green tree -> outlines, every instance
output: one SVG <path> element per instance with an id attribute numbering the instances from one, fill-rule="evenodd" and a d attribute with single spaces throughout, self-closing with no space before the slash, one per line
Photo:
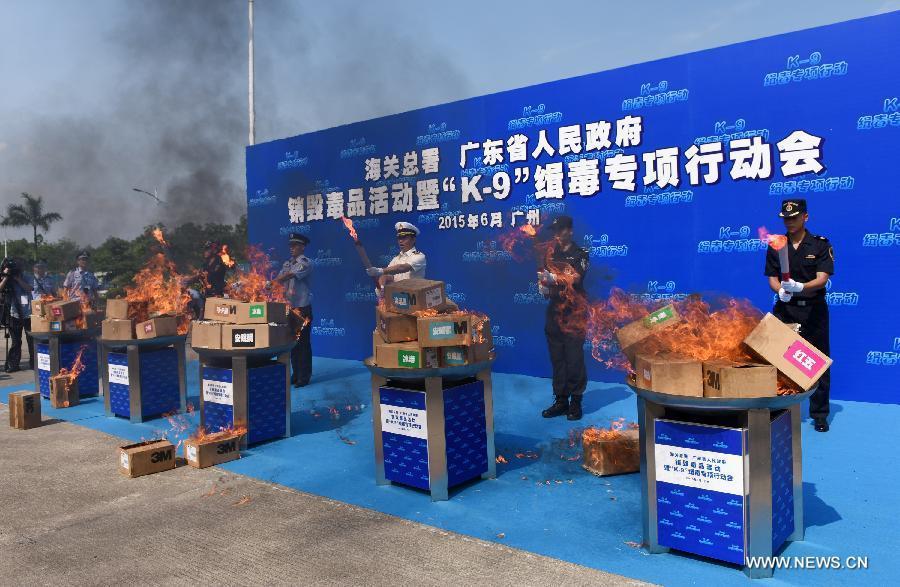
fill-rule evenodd
<path id="1" fill-rule="evenodd" d="M 41 196 L 36 197 L 23 192 L 21 197 L 25 200 L 25 204 L 9 204 L 6 215 L 0 223 L 3 226 L 16 227 L 31 226 L 33 230 L 33 260 L 38 260 L 39 239 L 38 228 L 48 231 L 51 223 L 62 220 L 60 213 L 52 212 L 44 213 L 43 200 Z"/>

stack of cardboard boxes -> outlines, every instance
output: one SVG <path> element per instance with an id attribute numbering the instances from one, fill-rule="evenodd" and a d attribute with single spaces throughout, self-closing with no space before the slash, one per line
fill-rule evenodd
<path id="1" fill-rule="evenodd" d="M 771 397 L 777 395 L 779 372 L 803 390 L 811 389 L 831 364 L 832 360 L 804 339 L 793 329 L 770 314 L 766 315 L 757 326 L 743 341 L 744 349 L 755 358 L 755 362 L 737 362 L 721 359 L 702 361 L 679 355 L 676 348 L 659 351 L 654 339 L 659 332 L 681 321 L 680 317 L 673 306 L 666 306 L 642 319 L 622 327 L 617 334 L 622 351 L 632 363 L 634 370 L 631 382 L 640 388 L 674 395 L 727 398 Z M 652 347 L 655 352 L 641 352 Z"/>
<path id="2" fill-rule="evenodd" d="M 373 334 L 373 354 L 375 364 L 381 367 L 418 369 L 460 366 L 488 361 L 493 350 L 492 334 L 489 320 L 476 314 L 460 311 L 454 303 L 446 298 L 444 282 L 424 279 L 406 279 L 386 285 L 384 303 L 376 308 L 376 328 Z"/>
<path id="3" fill-rule="evenodd" d="M 150 317 L 146 303 L 140 303 L 130 302 L 124 299 L 109 299 L 107 303 L 106 314 L 107 318 L 102 322 L 102 338 L 106 340 L 139 340 L 176 335 L 178 327 L 178 316 L 168 315 L 162 315 Z"/>
<path id="4" fill-rule="evenodd" d="M 294 334 L 288 324 L 289 316 L 287 304 L 279 302 L 243 302 L 226 298 L 208 298 L 206 302 L 204 315 L 205 319 L 191 322 L 191 344 L 193 348 L 236 350 L 272 347 L 288 344 L 293 340 Z"/>
<path id="5" fill-rule="evenodd" d="M 31 302 L 32 311 L 31 320 L 31 331 L 40 333 L 55 332 L 74 332 L 98 327 L 103 319 L 103 313 L 90 310 L 83 310 L 81 303 L 77 300 L 65 301 L 49 301 L 38 299 Z"/>

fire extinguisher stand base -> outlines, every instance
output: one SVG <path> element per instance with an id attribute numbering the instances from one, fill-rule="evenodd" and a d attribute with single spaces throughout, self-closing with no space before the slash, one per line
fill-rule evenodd
<path id="1" fill-rule="evenodd" d="M 491 361 L 456 367 L 421 369 L 380 368 L 367 360 L 365 364 L 371 373 L 371 379 L 376 485 L 397 483 L 428 491 L 433 502 L 449 499 L 449 489 L 476 478 L 487 479 L 496 478 L 491 371 Z"/>
<path id="2" fill-rule="evenodd" d="M 145 339 L 115 340 L 100 339 L 100 367 L 106 417 L 125 417 L 135 424 L 166 414 L 186 411 L 187 398 L 185 342 L 187 335 L 178 335 Z"/>
<path id="3" fill-rule="evenodd" d="M 682 551 L 739 565 L 750 578 L 772 577 L 773 567 L 747 566 L 747 560 L 756 557 L 771 557 L 785 542 L 802 540 L 804 536 L 800 404 L 816 390 L 794 395 L 759 398 L 708 398 L 671 395 L 630 387 L 637 395 L 639 428 L 643 542 L 650 553 Z"/>

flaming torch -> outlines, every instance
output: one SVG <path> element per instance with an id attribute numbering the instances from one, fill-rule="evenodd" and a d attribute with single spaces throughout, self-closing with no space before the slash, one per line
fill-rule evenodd
<path id="1" fill-rule="evenodd" d="M 790 272 L 788 250 L 787 246 L 788 240 L 786 235 L 773 234 L 769 234 L 763 226 L 759 231 L 761 240 L 769 245 L 777 252 L 779 260 L 781 277 L 781 281 L 787 281 L 791 279 Z"/>
<path id="2" fill-rule="evenodd" d="M 219 254 L 220 259 L 225 266 L 230 268 L 235 266 L 235 262 L 230 255 L 230 251 L 227 244 L 223 244 L 220 249 Z"/>
<path id="3" fill-rule="evenodd" d="M 362 243 L 361 242 L 355 229 L 352 220 L 346 216 L 342 216 L 341 219 L 351 238 L 353 239 L 356 250 L 364 266 L 367 270 L 373 266 Z M 380 287 L 377 278 L 373 278 L 376 287 Z"/>

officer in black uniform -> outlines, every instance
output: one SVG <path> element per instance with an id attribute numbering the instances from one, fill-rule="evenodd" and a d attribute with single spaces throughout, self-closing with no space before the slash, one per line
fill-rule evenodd
<path id="1" fill-rule="evenodd" d="M 229 268 L 223 261 L 220 255 L 221 251 L 221 247 L 219 243 L 212 241 L 205 242 L 204 259 L 204 267 L 206 275 L 207 286 L 204 293 L 205 297 L 220 297 L 224 295 L 226 280 L 226 274 Z"/>
<path id="2" fill-rule="evenodd" d="M 779 295 L 772 313 L 783 322 L 800 324 L 800 335 L 825 354 L 830 354 L 829 335 L 829 316 L 825 290 L 827 282 L 834 273 L 834 256 L 831 244 L 826 237 L 812 234 L 805 227 L 808 217 L 806 200 L 802 199 L 783 200 L 780 215 L 784 220 L 788 241 L 790 279 L 782 281 L 777 251 L 770 246 L 767 251 L 765 270 L 771 289 Z M 828 432 L 830 368 L 819 379 L 817 391 L 810 397 L 809 410 L 816 431 Z"/>
<path id="3" fill-rule="evenodd" d="M 540 290 L 550 301 L 546 310 L 545 331 L 553 373 L 552 383 L 555 402 L 541 413 L 543 417 L 550 418 L 566 414 L 569 420 L 579 420 L 582 416 L 582 395 L 588 383 L 583 348 L 586 334 L 587 302 L 583 281 L 589 262 L 589 253 L 572 242 L 573 221 L 570 216 L 560 215 L 549 225 L 555 236 L 548 246 L 552 247 L 549 261 L 542 271 L 538 272 Z M 572 283 L 570 291 L 562 284 L 570 279 Z"/>

